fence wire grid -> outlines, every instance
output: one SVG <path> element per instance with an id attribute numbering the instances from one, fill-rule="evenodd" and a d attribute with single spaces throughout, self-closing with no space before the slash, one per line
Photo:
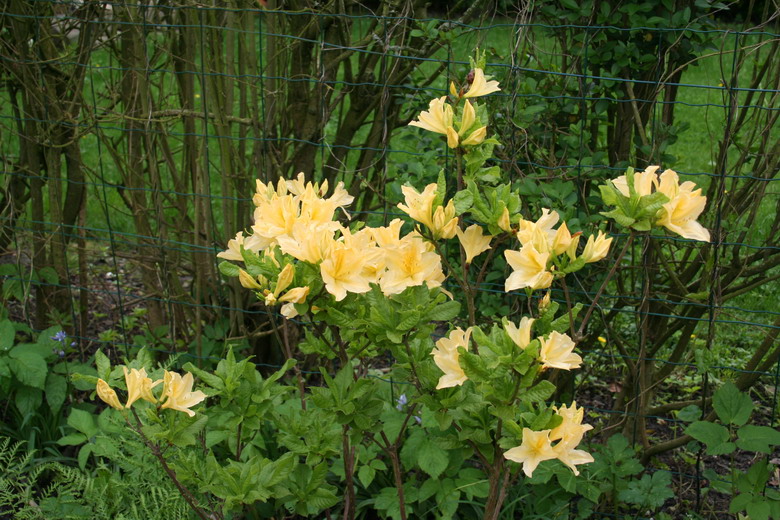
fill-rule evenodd
<path id="1" fill-rule="evenodd" d="M 487 98 L 493 131 L 502 143 L 496 162 L 524 196 L 523 216 L 535 219 L 541 207 L 552 207 L 575 227 L 598 221 L 597 185 L 633 166 L 662 165 L 697 183 L 709 199 L 702 221 L 712 233 L 711 243 L 699 245 L 678 237 L 652 235 L 636 241 L 617 283 L 609 285 L 586 338 L 579 346 L 586 364 L 573 392 L 615 429 L 611 416 L 641 417 L 640 428 L 675 438 L 682 432 L 675 411 L 696 402 L 706 411 L 714 380 L 730 379 L 762 399 L 766 423 L 775 426 L 780 370 L 780 266 L 778 175 L 780 171 L 780 69 L 777 7 L 766 1 L 761 24 L 739 23 L 706 1 L 679 9 L 671 1 L 633 12 L 596 0 L 579 9 L 563 1 L 501 11 L 490 3 L 455 3 L 445 15 L 409 2 L 372 11 L 356 4 L 344 13 L 329 3 L 314 11 L 305 1 L 295 9 L 273 8 L 274 3 L 230 1 L 223 5 L 11 0 L 0 14 L 2 89 L 0 93 L 2 188 L 0 207 L 0 269 L 6 313 L 39 332 L 58 325 L 75 341 L 73 354 L 84 358 L 98 347 L 127 355 L 141 346 L 202 361 L 219 358 L 228 343 L 256 356 L 259 366 L 282 366 L 271 345 L 269 312 L 236 284 L 220 275 L 216 256 L 237 231 L 250 225 L 255 179 L 270 181 L 304 172 L 309 179 L 343 182 L 355 198 L 354 217 L 378 224 L 399 215 L 400 186 L 407 182 L 419 188 L 436 179 L 438 160 L 452 171 L 447 143 L 406 126 L 433 97 L 447 94 L 450 81 L 462 82 L 470 68 L 468 58 L 477 47 L 487 53 L 487 72 L 500 82 L 502 91 Z M 503 292 L 503 279 L 493 278 L 480 285 L 479 306 L 492 313 L 517 314 L 517 295 Z M 568 288 L 568 298 L 588 305 L 609 267 L 587 271 Z M 657 376 L 659 405 L 606 386 L 642 387 L 640 365 Z M 697 463 L 694 473 L 677 472 L 675 478 L 701 489 L 703 480 Z M 553 287 L 552 299 L 565 305 L 565 291 Z M 685 400 L 663 402 L 682 388 Z M 634 442 L 647 442 L 647 434 L 634 432 Z M 642 289 L 650 284 L 657 290 L 652 298 Z"/>

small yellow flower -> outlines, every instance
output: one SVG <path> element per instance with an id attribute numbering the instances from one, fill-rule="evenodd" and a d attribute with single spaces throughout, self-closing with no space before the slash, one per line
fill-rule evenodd
<path id="1" fill-rule="evenodd" d="M 608 253 L 613 237 L 607 238 L 606 234 L 599 230 L 598 237 L 590 236 L 587 241 L 581 257 L 588 263 L 596 262 L 604 258 Z"/>
<path id="2" fill-rule="evenodd" d="M 563 334 L 553 331 L 547 339 L 540 337 L 538 338 L 541 344 L 539 356 L 544 368 L 556 368 L 564 370 L 569 370 L 579 368 L 582 362 L 582 358 L 573 352 L 575 344 L 567 334 Z"/>
<path id="3" fill-rule="evenodd" d="M 478 97 L 490 94 L 501 90 L 499 87 L 499 82 L 494 80 L 487 81 L 481 68 L 474 68 L 474 78 L 470 88 L 462 97 L 467 98 Z"/>
<path id="4" fill-rule="evenodd" d="M 464 249 L 466 256 L 466 263 L 471 265 L 472 259 L 490 248 L 490 242 L 494 236 L 490 235 L 483 235 L 481 226 L 474 224 L 467 228 L 465 232 L 458 227 L 455 231 L 461 244 Z"/>
<path id="5" fill-rule="evenodd" d="M 102 379 L 98 379 L 96 387 L 96 391 L 99 398 L 112 407 L 118 410 L 122 410 L 123 407 L 119 401 L 116 392 L 109 386 L 107 382 Z"/>
<path id="6" fill-rule="evenodd" d="M 553 277 L 552 273 L 546 269 L 549 253 L 540 253 L 530 244 L 523 246 L 520 251 L 508 250 L 504 253 L 507 261 L 513 270 L 512 274 L 505 280 L 505 292 L 528 287 L 535 290 L 549 287 L 552 283 Z"/>
<path id="7" fill-rule="evenodd" d="M 533 472 L 542 461 L 554 459 L 558 457 L 552 446 L 549 437 L 551 430 L 534 431 L 524 427 L 521 445 L 511 449 L 504 453 L 504 457 L 509 460 L 522 464 L 522 468 L 527 477 L 532 477 Z"/>
<path id="8" fill-rule="evenodd" d="M 254 290 L 262 290 L 263 288 L 249 273 L 242 269 L 239 269 L 239 281 L 242 286 L 247 289 Z"/>
<path id="9" fill-rule="evenodd" d="M 298 304 L 304 303 L 310 291 L 310 286 L 304 286 L 291 289 L 283 296 L 277 301 L 282 302 L 288 302 Z"/>
<path id="10" fill-rule="evenodd" d="M 157 401 L 152 392 L 153 388 L 163 381 L 161 379 L 154 382 L 148 377 L 144 368 L 140 369 L 132 369 L 128 372 L 127 367 L 123 366 L 123 370 L 128 393 L 127 403 L 124 408 L 130 408 L 133 403 L 140 398 L 152 403 L 156 403 Z"/>
<path id="11" fill-rule="evenodd" d="M 468 351 L 469 340 L 471 332 L 471 327 L 464 331 L 458 327 L 451 331 L 449 337 L 441 338 L 436 342 L 436 346 L 432 352 L 435 364 L 445 373 L 440 378 L 436 388 L 437 389 L 447 388 L 461 385 L 468 379 L 463 370 L 459 364 L 459 354 L 458 347 L 462 347 Z"/>
<path id="12" fill-rule="evenodd" d="M 160 407 L 186 412 L 192 418 L 196 413 L 189 409 L 202 401 L 208 396 L 201 391 L 192 391 L 192 387 L 194 382 L 192 374 L 188 372 L 183 377 L 179 374 L 175 372 L 165 371 L 163 391 L 162 398 L 168 398 Z"/>
<path id="13" fill-rule="evenodd" d="M 510 232 L 512 231 L 510 218 L 508 208 L 505 207 L 502 214 L 497 223 L 498 227 L 502 230 L 506 232 Z"/>
<path id="14" fill-rule="evenodd" d="M 607 342 L 606 338 L 599 336 L 597 339 L 599 343 L 604 344 L 608 343 Z"/>
<path id="15" fill-rule="evenodd" d="M 446 96 L 434 99 L 429 102 L 429 110 L 421 112 L 417 120 L 414 120 L 409 123 L 410 126 L 414 126 L 437 133 L 447 135 L 447 129 L 452 128 L 453 122 L 453 107 L 446 103 Z"/>
<path id="16" fill-rule="evenodd" d="M 531 331 L 532 325 L 535 320 L 526 316 L 524 316 L 521 320 L 518 326 L 516 326 L 510 321 L 506 321 L 504 324 L 505 330 L 507 334 L 518 347 L 525 349 L 529 344 L 531 340 Z"/>

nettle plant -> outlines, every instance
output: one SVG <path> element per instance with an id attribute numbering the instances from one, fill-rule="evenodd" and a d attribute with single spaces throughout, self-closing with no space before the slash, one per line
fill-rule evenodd
<path id="1" fill-rule="evenodd" d="M 483 73 L 484 63 L 474 62 L 464 85 L 451 85 L 449 95 L 434 99 L 411 125 L 443 135 L 454 154 L 456 189 L 449 200 L 445 172 L 421 191 L 406 185 L 398 208 L 414 220 L 411 227 L 399 218 L 377 228 L 350 219 L 346 209 L 353 200 L 340 183 L 329 194 L 328 185 L 308 182 L 304 178 L 257 184 L 253 226 L 237 234 L 222 254 L 221 273 L 236 278 L 271 310 L 282 315 L 276 326 L 288 363 L 265 380 L 251 362 L 228 355 L 213 373 L 185 364 L 206 386 L 193 393 L 191 377 L 165 371 L 159 396 L 152 393 L 157 384 L 137 366 L 98 370 L 114 379 L 98 382 L 98 394 L 124 416 L 157 457 L 200 518 L 223 518 L 249 505 L 267 516 L 339 514 L 348 520 L 373 509 L 386 518 L 477 516 L 498 519 L 509 489 L 543 464 L 575 473 L 594 458 L 579 446 L 590 426 L 584 423 L 584 410 L 575 403 L 550 402 L 556 392 L 554 372 L 578 369 L 583 361 L 574 351 L 599 296 L 576 325 L 582 305 L 562 307 L 547 295 L 531 306 L 531 296 L 608 255 L 612 240 L 603 232 L 571 232 L 555 211 L 544 209 L 535 221 L 522 218 L 520 197 L 491 161 L 498 139 L 488 136 L 488 110 L 478 99 L 501 89 Z M 704 205 L 700 194 L 667 170 L 659 179 L 652 168 L 639 175 L 630 170 L 603 189 L 604 200 L 617 208 L 605 214 L 635 232 L 648 232 L 659 226 L 703 240 L 705 231 L 695 221 Z M 480 315 L 474 297 L 501 253 L 511 269 L 503 288 L 523 301 L 528 315 L 511 319 Z M 123 374 L 129 397 L 125 406 L 110 392 L 109 383 L 121 387 Z M 294 320 L 304 333 L 299 345 L 291 344 L 288 320 Z M 295 360 L 303 357 L 319 371 L 303 371 Z"/>

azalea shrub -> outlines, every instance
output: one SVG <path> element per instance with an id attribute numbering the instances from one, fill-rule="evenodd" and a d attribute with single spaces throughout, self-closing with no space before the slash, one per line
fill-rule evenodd
<path id="1" fill-rule="evenodd" d="M 614 238 L 600 229 L 573 229 L 549 208 L 533 215 L 492 159 L 501 137 L 491 135 L 486 97 L 502 88 L 484 72 L 484 58 L 475 60 L 462 84 L 451 83 L 448 95 L 434 98 L 410 125 L 440 135 L 454 155 L 452 170 L 442 169 L 437 182 L 424 187 L 404 186 L 398 208 L 405 216 L 375 227 L 351 218 L 348 210 L 354 198 L 342 186 L 310 181 L 304 176 L 255 185 L 253 224 L 238 232 L 219 255 L 221 272 L 255 294 L 271 313 L 288 363 L 265 378 L 249 359 L 237 360 L 231 351 L 212 372 L 187 363 L 182 374 L 136 359 L 112 368 L 105 359 L 98 366 L 97 395 L 112 407 L 105 412 L 125 422 L 153 453 L 199 518 L 226 518 L 250 504 L 263 515 L 339 516 L 350 519 L 373 510 L 384 518 L 461 517 L 499 518 L 511 488 L 542 471 L 577 490 L 574 478 L 594 459 L 582 443 L 591 427 L 582 406 L 563 399 L 558 387 L 565 373 L 579 369 L 584 361 L 576 351 L 600 295 L 628 249 L 614 255 Z M 680 183 L 675 172 L 652 167 L 640 173 L 631 169 L 601 188 L 607 217 L 624 229 L 627 243 L 637 234 L 666 230 L 694 240 L 709 240 L 708 231 L 696 221 L 707 201 L 691 182 Z M 590 307 L 552 302 L 548 288 L 566 287 L 566 277 L 608 257 L 613 265 Z M 499 258 L 505 259 L 504 290 L 523 312 L 510 316 L 483 315 L 474 301 Z M 591 503 L 598 501 L 599 489 L 582 492 Z M 292 327 L 302 330 L 302 340 L 293 343 Z M 126 392 L 123 404 L 115 389 Z"/>

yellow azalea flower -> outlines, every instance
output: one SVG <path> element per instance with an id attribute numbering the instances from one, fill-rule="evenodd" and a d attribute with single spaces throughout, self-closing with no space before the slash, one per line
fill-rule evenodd
<path id="1" fill-rule="evenodd" d="M 607 342 L 606 338 L 599 336 L 597 339 L 598 342 L 602 344 L 606 344 Z"/>
<path id="2" fill-rule="evenodd" d="M 292 303 L 285 303 L 280 309 L 280 314 L 286 318 L 291 319 L 297 317 L 299 314 Z"/>
<path id="3" fill-rule="evenodd" d="M 512 231 L 510 218 L 508 208 L 505 207 L 502 214 L 497 223 L 498 227 L 502 230 L 506 232 L 510 232 Z"/>
<path id="4" fill-rule="evenodd" d="M 654 186 L 658 186 L 658 177 L 656 173 L 660 166 L 650 166 L 642 172 L 634 172 L 634 189 L 639 196 L 643 196 L 650 195 Z M 626 176 L 623 175 L 611 181 L 622 195 L 629 197 L 630 193 Z"/>
<path id="5" fill-rule="evenodd" d="M 446 96 L 434 99 L 429 102 L 429 110 L 421 112 L 417 120 L 410 121 L 409 125 L 419 127 L 437 133 L 446 135 L 449 127 L 451 130 L 453 123 L 453 107 L 446 103 Z"/>
<path id="6" fill-rule="evenodd" d="M 257 206 L 254 212 L 254 220 L 255 224 L 252 227 L 253 234 L 257 239 L 262 241 L 262 249 L 276 243 L 277 237 L 290 234 L 294 225 L 298 220 L 299 216 L 300 205 L 292 195 L 286 195 L 281 197 L 275 197 Z"/>
<path id="7" fill-rule="evenodd" d="M 400 203 L 396 206 L 406 213 L 413 219 L 423 224 L 428 228 L 432 228 L 432 209 L 433 203 L 436 197 L 437 187 L 436 183 L 431 183 L 426 187 L 422 193 L 418 193 L 413 187 L 407 186 L 402 186 L 401 189 L 405 197 L 405 205 Z"/>
<path id="8" fill-rule="evenodd" d="M 679 184 L 679 176 L 672 170 L 665 170 L 660 177 L 659 191 L 663 192 L 670 200 L 659 211 L 657 223 L 687 239 L 709 242 L 711 233 L 696 220 L 704 210 L 707 200 L 705 196 L 701 195 L 701 189 L 695 189 L 695 184 L 689 181 Z"/>
<path id="9" fill-rule="evenodd" d="M 567 334 L 563 334 L 553 331 L 546 340 L 543 336 L 538 338 L 541 344 L 539 356 L 544 368 L 556 368 L 564 370 L 569 370 L 579 368 L 582 362 L 582 358 L 573 352 L 575 344 Z"/>
<path id="10" fill-rule="evenodd" d="M 551 302 L 551 293 L 549 290 L 541 299 L 539 302 L 538 307 L 539 311 L 541 312 L 548 308 Z"/>
<path id="11" fill-rule="evenodd" d="M 441 259 L 438 254 L 430 250 L 425 241 L 418 234 L 409 234 L 402 239 L 397 247 L 386 249 L 386 256 L 387 270 L 383 273 L 379 282 L 382 292 L 386 295 L 398 294 L 408 287 L 417 286 L 426 283 L 428 287 L 439 287 L 444 280 L 444 276 L 441 266 Z"/>
<path id="12" fill-rule="evenodd" d="M 550 432 L 550 439 L 554 441 L 561 439 L 572 443 L 576 446 L 581 440 L 585 432 L 591 430 L 593 427 L 587 424 L 582 424 L 584 416 L 584 410 L 582 407 L 578 408 L 575 401 L 568 408 L 565 404 L 559 407 L 554 407 L 556 414 L 562 418 L 562 422 Z"/>
<path id="13" fill-rule="evenodd" d="M 587 264 L 598 261 L 604 258 L 608 253 L 613 237 L 607 238 L 606 234 L 599 230 L 597 237 L 589 236 L 581 256 Z"/>
<path id="14" fill-rule="evenodd" d="M 474 68 L 474 77 L 471 86 L 468 91 L 464 94 L 463 98 L 470 98 L 482 96 L 502 90 L 499 87 L 499 82 L 494 80 L 487 81 L 481 68 Z"/>
<path id="15" fill-rule="evenodd" d="M 165 371 L 163 391 L 161 398 L 167 398 L 165 402 L 160 407 L 186 412 L 192 418 L 196 413 L 189 409 L 207 398 L 206 394 L 201 391 L 192 391 L 192 387 L 194 382 L 193 375 L 188 372 L 183 377 L 179 374 L 175 372 Z"/>
<path id="16" fill-rule="evenodd" d="M 242 269 L 239 269 L 239 281 L 242 286 L 247 289 L 254 290 L 262 290 L 263 288 L 254 277 L 252 277 L 249 273 Z"/>
<path id="17" fill-rule="evenodd" d="M 469 340 L 472 328 L 469 328 L 465 331 L 458 327 L 450 332 L 449 337 L 441 338 L 436 342 L 436 346 L 431 353 L 435 363 L 444 373 L 440 378 L 436 388 L 437 389 L 447 388 L 461 385 L 468 379 L 459 364 L 459 354 L 458 347 L 462 347 L 468 351 Z"/>
<path id="18" fill-rule="evenodd" d="M 472 146 L 480 144 L 483 142 L 486 136 L 487 128 L 486 126 L 482 126 L 476 130 L 471 133 L 468 137 L 461 142 L 461 145 L 467 146 Z"/>
<path id="19" fill-rule="evenodd" d="M 558 457 L 551 444 L 549 436 L 551 430 L 534 431 L 524 427 L 521 446 L 510 449 L 504 453 L 504 457 L 509 460 L 522 464 L 524 473 L 530 478 L 537 467 L 542 461 L 554 459 Z"/>
<path id="20" fill-rule="evenodd" d="M 96 387 L 96 391 L 99 398 L 107 404 L 114 408 L 122 411 L 123 407 L 119 401 L 116 392 L 109 386 L 107 382 L 102 379 L 98 379 Z"/>
<path id="21" fill-rule="evenodd" d="M 331 224 L 314 224 L 302 221 L 295 223 L 290 234 L 277 237 L 277 241 L 281 251 L 294 257 L 299 260 L 313 264 L 317 264 L 329 255 L 334 243 L 333 235 L 340 226 L 335 221 Z"/>
<path id="22" fill-rule="evenodd" d="M 568 250 L 572 241 L 572 236 L 565 222 L 563 222 L 556 232 L 551 245 L 551 249 L 555 255 L 560 255 Z"/>
<path id="23" fill-rule="evenodd" d="M 282 291 L 284 291 L 292 282 L 294 278 L 295 273 L 295 269 L 293 264 L 286 264 L 279 274 L 274 291 L 274 296 L 278 298 Z"/>
<path id="24" fill-rule="evenodd" d="M 552 250 L 552 245 L 556 236 L 556 232 L 552 229 L 559 219 L 559 215 L 556 211 L 552 211 L 547 208 L 542 208 L 542 215 L 536 222 L 525 220 L 520 220 L 517 236 L 523 246 L 530 244 L 540 253 L 545 253 Z"/>
<path id="25" fill-rule="evenodd" d="M 466 263 L 471 265 L 472 259 L 490 248 L 490 242 L 494 236 L 490 235 L 483 235 L 481 226 L 474 224 L 467 228 L 465 232 L 458 227 L 455 231 L 466 255 Z"/>
<path id="26" fill-rule="evenodd" d="M 515 326 L 512 322 L 508 320 L 504 322 L 504 327 L 507 334 L 518 347 L 525 349 L 529 344 L 531 340 L 531 331 L 532 325 L 535 320 L 526 316 L 524 316 L 520 321 L 519 326 Z"/>
<path id="27" fill-rule="evenodd" d="M 329 255 L 320 265 L 320 272 L 327 291 L 335 297 L 336 301 L 344 300 L 348 292 L 355 293 L 364 293 L 370 290 L 370 280 L 366 278 L 362 272 L 366 261 L 366 255 L 360 250 L 346 247 L 342 243 L 331 251 Z"/>
<path id="28" fill-rule="evenodd" d="M 472 104 L 466 99 L 464 106 L 459 130 L 458 134 L 460 138 L 469 130 L 474 123 L 476 119 L 476 113 L 474 108 Z"/>
<path id="29" fill-rule="evenodd" d="M 245 250 L 252 251 L 256 253 L 264 248 L 262 240 L 252 235 L 245 237 L 243 235 L 243 231 L 239 231 L 234 239 L 228 240 L 228 249 L 217 254 L 217 257 L 228 260 L 239 261 L 243 261 L 243 258 L 241 254 L 241 246 L 243 246 Z"/>
<path id="30" fill-rule="evenodd" d="M 567 255 L 571 261 L 574 261 L 576 258 L 577 249 L 579 244 L 580 238 L 583 234 L 580 232 L 576 232 L 572 237 L 572 239 L 566 251 Z"/>
<path id="31" fill-rule="evenodd" d="M 508 250 L 504 253 L 507 261 L 513 270 L 512 274 L 505 280 L 505 292 L 528 287 L 535 290 L 549 287 L 552 283 L 553 277 L 552 273 L 546 270 L 549 253 L 539 253 L 531 244 L 522 246 L 521 251 Z"/>
<path id="32" fill-rule="evenodd" d="M 438 206 L 432 215 L 430 228 L 433 234 L 434 239 L 442 238 L 449 239 L 455 236 L 457 227 L 457 218 L 455 212 L 454 202 L 451 199 L 446 206 Z"/>
<path id="33" fill-rule="evenodd" d="M 400 238 L 400 233 L 403 223 L 401 219 L 396 218 L 390 222 L 388 226 L 372 228 L 368 228 L 371 232 L 373 239 L 379 247 L 386 247 L 398 245 Z"/>
<path id="34" fill-rule="evenodd" d="M 565 440 L 560 440 L 553 449 L 557 459 L 558 459 L 572 470 L 575 475 L 579 475 L 579 472 L 575 465 L 595 462 L 594 459 L 587 451 L 575 449 L 578 443 Z"/>
<path id="35" fill-rule="evenodd" d="M 153 388 L 163 381 L 161 379 L 154 382 L 148 377 L 144 368 L 140 369 L 132 369 L 128 372 L 127 367 L 123 366 L 123 370 L 128 393 L 127 403 L 124 407 L 129 408 L 136 400 L 140 398 L 152 403 L 156 403 L 157 401 L 152 392 Z"/>
<path id="36" fill-rule="evenodd" d="M 283 296 L 277 301 L 282 302 L 288 302 L 298 304 L 304 303 L 310 291 L 310 286 L 304 286 L 291 289 Z"/>

